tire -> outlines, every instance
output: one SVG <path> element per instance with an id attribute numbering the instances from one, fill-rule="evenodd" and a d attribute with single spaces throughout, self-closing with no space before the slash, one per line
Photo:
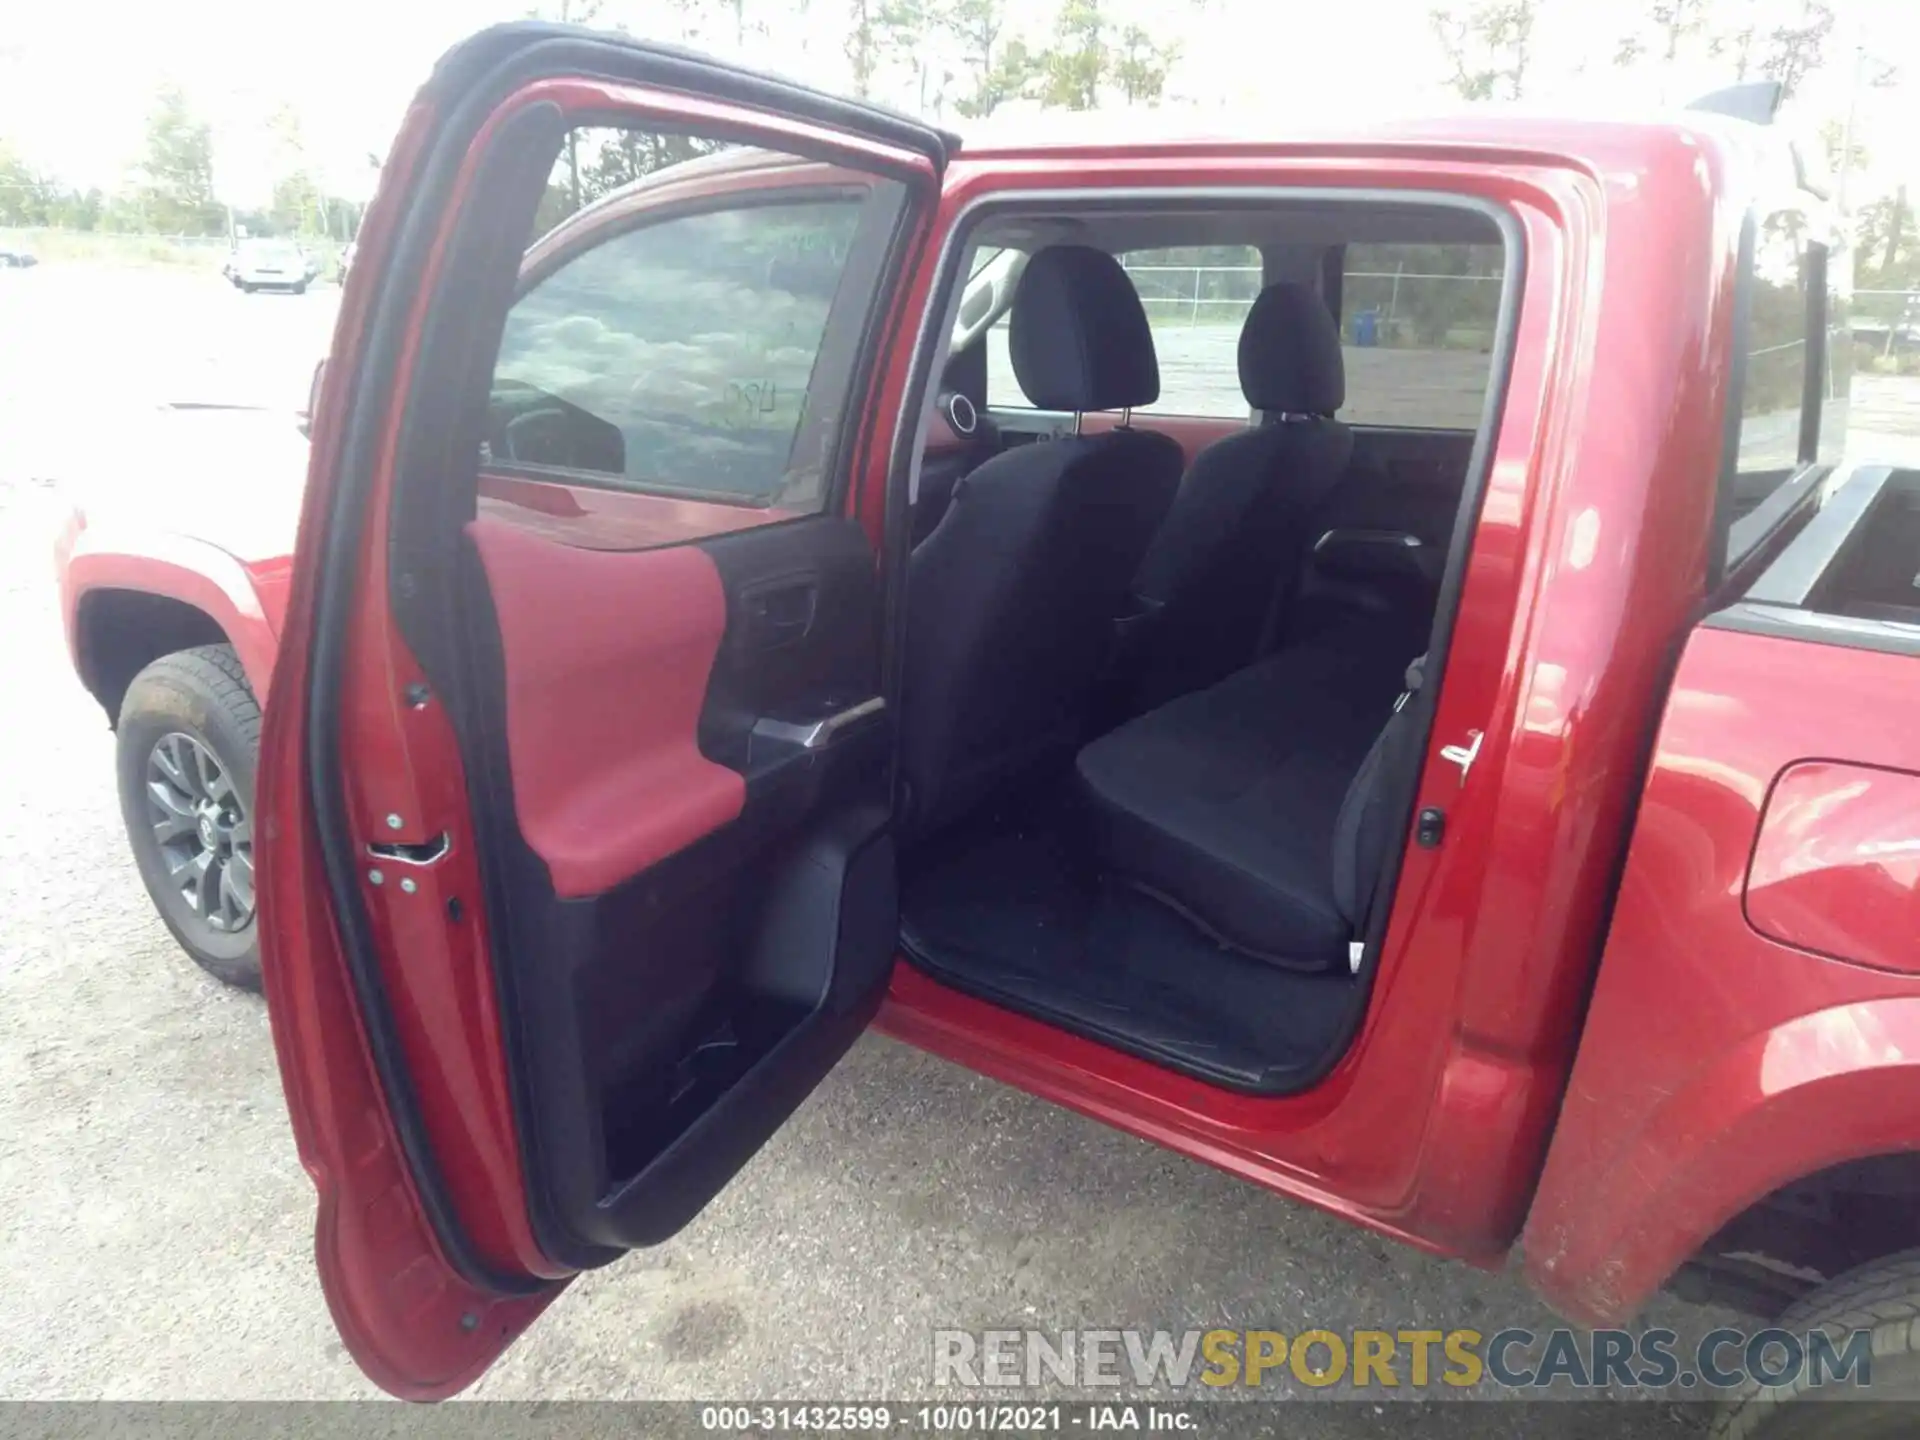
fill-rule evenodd
<path id="1" fill-rule="evenodd" d="M 1843 1350 L 1848 1331 L 1872 1330 L 1871 1386 L 1861 1391 L 1846 1383 L 1815 1389 L 1804 1374 L 1791 1384 L 1767 1390 L 1751 1380 L 1729 1397 L 1712 1430 L 1713 1440 L 1899 1440 L 1914 1434 L 1915 1401 L 1920 1397 L 1920 1281 L 1920 1250 L 1909 1250 L 1841 1275 L 1792 1305 L 1774 1325 L 1803 1338 L 1812 1330 L 1825 1329 Z"/>
<path id="2" fill-rule="evenodd" d="M 231 645 L 197 647 L 163 656 L 138 673 L 125 694 L 117 727 L 117 776 L 123 818 L 140 875 L 161 918 L 194 961 L 225 984 L 257 992 L 261 984 L 251 851 L 261 710 Z M 163 843 L 163 826 L 176 832 Z"/>
<path id="3" fill-rule="evenodd" d="M 251 283 L 243 281 L 237 281 L 239 287 L 244 294 L 253 294 L 258 287 Z"/>
<path id="4" fill-rule="evenodd" d="M 308 285 L 306 281 L 301 281 L 291 286 L 291 293 L 295 295 L 302 295 L 306 292 Z"/>

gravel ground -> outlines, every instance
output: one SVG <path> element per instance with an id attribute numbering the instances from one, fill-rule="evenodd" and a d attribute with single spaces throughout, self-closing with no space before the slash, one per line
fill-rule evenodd
<path id="1" fill-rule="evenodd" d="M 211 983 L 183 958 L 149 908 L 125 848 L 111 782 L 112 741 L 100 712 L 71 676 L 59 635 L 47 554 L 61 499 L 51 479 L 130 407 L 207 385 L 225 352 L 248 357 L 221 385 L 297 394 L 330 322 L 331 295 L 239 298 L 210 281 L 167 276 L 0 275 L 0 518 L 0 623 L 12 696 L 0 751 L 0 1277 L 0 1397 L 165 1399 L 365 1396 L 372 1393 L 336 1340 L 309 1258 L 313 1194 L 294 1157 L 262 1005 Z M 932 1329 L 995 1325 L 1152 1327 L 1551 1326 L 1551 1317 L 1516 1278 L 1436 1261 L 889 1041 L 866 1040 L 724 1196 L 674 1242 L 580 1280 L 474 1392 L 516 1398 L 908 1396 L 928 1390 Z M 1907 394 L 1876 402 L 1884 423 L 1920 433 L 1920 406 Z M 1657 1318 L 1695 1334 L 1718 1319 L 1709 1311 L 1663 1302 Z M 1300 1415 L 1296 1434 L 1331 1433 Z"/>

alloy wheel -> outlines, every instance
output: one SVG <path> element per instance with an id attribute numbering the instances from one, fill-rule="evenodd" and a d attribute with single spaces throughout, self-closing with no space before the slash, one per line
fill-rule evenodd
<path id="1" fill-rule="evenodd" d="M 149 755 L 146 770 L 148 807 L 153 833 L 170 878 L 191 911 L 213 930 L 231 934 L 245 928 L 254 918 L 255 898 L 251 824 L 229 775 L 214 754 L 200 740 L 175 731 L 159 738 Z"/>

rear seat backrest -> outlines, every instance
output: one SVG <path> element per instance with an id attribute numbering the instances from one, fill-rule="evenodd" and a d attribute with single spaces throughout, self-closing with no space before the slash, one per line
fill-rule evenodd
<path id="1" fill-rule="evenodd" d="M 1334 415 L 1345 399 L 1344 365 L 1338 329 L 1321 296 L 1303 285 L 1284 283 L 1267 286 L 1248 313 L 1237 349 L 1240 383 L 1250 406 L 1263 414 L 1260 425 L 1207 446 L 1194 461 L 1135 578 L 1134 593 L 1153 616 L 1130 663 L 1131 708 L 1135 713 L 1221 679 L 1255 659 L 1277 589 L 1291 587 L 1313 538 L 1310 521 L 1348 464 L 1353 440 Z"/>

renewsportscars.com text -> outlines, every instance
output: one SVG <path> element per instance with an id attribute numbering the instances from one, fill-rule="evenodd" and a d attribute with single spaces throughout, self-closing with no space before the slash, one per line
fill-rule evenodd
<path id="1" fill-rule="evenodd" d="M 1730 1389 L 1753 1379 L 1768 1387 L 1797 1383 L 1868 1388 L 1872 1382 L 1872 1331 L 1714 1330 L 1688 1348 L 1672 1330 L 1505 1329 L 1489 1333 L 1466 1329 L 1421 1329 L 1148 1331 L 1135 1329 L 934 1331 L 932 1375 L 934 1385 L 963 1388 L 1116 1387 L 1248 1387 L 1293 1382 L 1315 1388 L 1343 1386 L 1358 1390 L 1495 1387 L 1511 1391 L 1692 1388 Z"/>

